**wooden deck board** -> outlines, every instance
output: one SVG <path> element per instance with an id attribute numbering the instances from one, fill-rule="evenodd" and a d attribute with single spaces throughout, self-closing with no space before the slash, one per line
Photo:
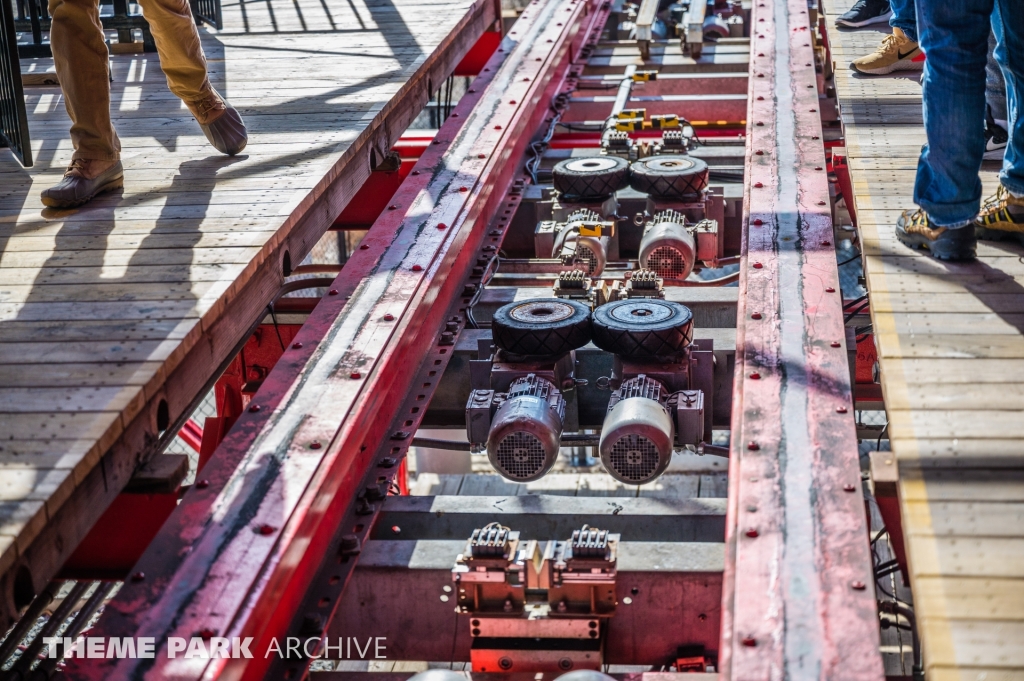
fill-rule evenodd
<path id="1" fill-rule="evenodd" d="M 1024 671 L 1024 513 L 1024 268 L 1021 247 L 999 243 L 979 242 L 977 263 L 941 263 L 905 248 L 894 239 L 894 224 L 901 211 L 911 207 L 919 147 L 924 141 L 918 72 L 871 79 L 849 71 L 848 61 L 874 50 L 883 34 L 877 30 L 838 31 L 831 20 L 850 7 L 852 0 L 825 0 L 836 85 L 853 188 L 884 394 L 889 418 L 888 432 L 900 475 L 899 489 L 916 615 L 923 644 L 928 679 L 1018 679 Z M 986 196 L 996 188 L 995 164 L 986 164 L 981 175 Z"/>
<path id="2" fill-rule="evenodd" d="M 280 262 L 286 250 L 297 265 L 369 173 L 369 150 L 386 151 L 478 36 L 495 20 L 493 3 L 482 0 L 266 0 L 225 3 L 223 31 L 201 31 L 211 82 L 240 112 L 249 129 L 250 143 L 241 155 L 228 159 L 211 148 L 186 108 L 168 90 L 156 54 L 113 55 L 111 104 L 125 168 L 125 189 L 73 210 L 44 209 L 38 192 L 57 182 L 70 159 L 69 122 L 59 87 L 27 86 L 26 97 L 35 167 L 23 170 L 8 152 L 0 153 L 0 467 L 0 613 L 7 618 L 13 611 L 8 570 L 18 561 L 28 566 L 39 590 L 80 538 L 70 530 L 60 537 L 60 551 L 31 547 L 73 500 L 82 517 L 98 517 L 138 463 L 151 454 L 156 403 L 166 398 L 173 418 L 178 417 L 265 307 L 284 279 Z M 23 68 L 35 72 L 53 70 L 51 61 L 23 62 Z M 77 488 L 104 490 L 95 497 L 71 498 Z M 102 484 L 85 484 L 103 459 Z"/>

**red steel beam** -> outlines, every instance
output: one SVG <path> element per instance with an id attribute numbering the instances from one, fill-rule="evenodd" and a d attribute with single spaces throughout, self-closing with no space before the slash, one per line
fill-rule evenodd
<path id="1" fill-rule="evenodd" d="M 380 453 L 409 438 L 393 429 L 406 398 L 432 386 L 414 384 L 422 361 L 438 350 L 436 339 L 445 322 L 449 301 L 458 301 L 485 242 L 501 241 L 487 230 L 488 217 L 498 214 L 519 165 L 534 132 L 540 127 L 565 74 L 597 18 L 596 1 L 535 0 L 521 16 L 470 93 L 460 104 L 393 199 L 394 208 L 380 217 L 277 365 L 203 472 L 203 481 L 190 490 L 134 570 L 133 576 L 107 608 L 93 635 L 155 637 L 157 659 L 71 660 L 67 674 L 70 679 L 263 679 L 274 660 L 264 656 L 271 639 L 283 637 L 298 617 L 308 588 L 324 562 L 337 563 L 339 529 L 365 537 L 372 516 L 352 528 L 357 493 Z M 166 641 L 170 637 L 253 637 L 254 659 L 169 659 Z"/>
<path id="2" fill-rule="evenodd" d="M 840 287 L 836 264 L 814 63 L 813 40 L 806 0 L 758 0 L 753 9 L 744 228 L 738 318 L 721 656 L 722 678 L 749 681 L 775 679 L 840 679 L 880 681 L 883 677 L 873 577 L 862 494 Z"/>

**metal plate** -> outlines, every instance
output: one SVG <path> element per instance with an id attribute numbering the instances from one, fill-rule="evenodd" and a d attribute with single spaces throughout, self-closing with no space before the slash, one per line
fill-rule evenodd
<path id="1" fill-rule="evenodd" d="M 611 170 L 615 168 L 619 165 L 615 159 L 608 157 L 589 157 L 585 158 L 581 158 L 571 161 L 564 166 L 565 169 L 574 172 L 599 172 Z"/>

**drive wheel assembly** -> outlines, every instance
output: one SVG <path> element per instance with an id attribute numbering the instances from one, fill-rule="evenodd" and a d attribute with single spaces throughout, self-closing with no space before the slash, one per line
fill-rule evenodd
<path id="1" fill-rule="evenodd" d="M 599 157 L 573 158 L 559 162 L 552 170 L 554 186 L 566 200 L 602 200 L 628 185 L 630 169 L 627 160 L 613 156 L 597 156 Z"/>
<path id="2" fill-rule="evenodd" d="M 709 174 L 708 166 L 703 160 L 683 155 L 660 155 L 650 157 L 634 162 L 631 167 L 630 185 L 638 191 L 649 194 L 657 198 L 685 201 L 699 200 L 702 191 L 707 187 Z"/>
<path id="3" fill-rule="evenodd" d="M 518 302 L 503 306 L 495 312 L 492 321 L 492 333 L 495 344 L 504 351 L 517 355 L 532 356 L 554 356 L 563 354 L 587 344 L 591 339 L 591 315 L 589 306 L 573 300 L 551 298 Z"/>
<path id="4" fill-rule="evenodd" d="M 610 303 L 600 306 L 594 311 L 592 324 L 594 343 L 603 350 L 627 357 L 668 358 L 678 355 L 691 343 L 693 335 L 693 318 L 691 310 L 682 304 L 655 299 L 629 299 Z"/>

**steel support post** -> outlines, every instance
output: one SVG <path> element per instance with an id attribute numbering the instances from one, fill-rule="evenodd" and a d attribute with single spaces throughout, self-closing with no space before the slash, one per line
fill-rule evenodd
<path id="1" fill-rule="evenodd" d="M 94 635 L 154 637 L 158 643 L 156 659 L 72 660 L 68 676 L 77 679 L 224 679 L 299 678 L 309 661 L 264 656 L 272 639 L 297 634 L 319 635 L 329 622 L 356 558 L 351 549 L 367 536 L 379 494 L 384 493 L 450 355 L 450 345 L 438 339 L 451 314 L 469 299 L 462 297 L 485 244 L 500 245 L 502 213 L 521 158 L 548 113 L 548 102 L 562 87 L 570 65 L 604 15 L 589 1 L 538 0 L 526 9 L 468 95 L 460 103 L 415 168 L 264 383 L 204 471 L 204 480 L 187 494 L 101 620 Z M 253 659 L 171 659 L 166 642 L 169 637 L 253 637 Z"/>
<path id="2" fill-rule="evenodd" d="M 758 0 L 753 8 L 744 235 L 739 300 L 721 658 L 722 678 L 749 681 L 783 678 L 880 680 L 883 676 L 879 645 L 879 631 L 861 483 L 841 297 L 836 265 L 814 63 L 814 34 L 805 0 Z"/>

